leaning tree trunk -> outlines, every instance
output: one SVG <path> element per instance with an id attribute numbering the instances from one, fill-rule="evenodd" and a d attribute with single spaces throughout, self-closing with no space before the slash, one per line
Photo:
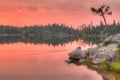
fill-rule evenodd
<path id="1" fill-rule="evenodd" d="M 105 16 L 103 14 L 103 18 L 105 23 L 105 33 L 109 34 L 109 27 L 108 29 L 107 24 Z"/>

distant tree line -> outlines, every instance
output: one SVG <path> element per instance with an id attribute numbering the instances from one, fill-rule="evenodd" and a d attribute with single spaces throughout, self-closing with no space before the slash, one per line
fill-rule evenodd
<path id="1" fill-rule="evenodd" d="M 77 33 L 75 29 L 71 27 L 69 27 L 65 25 L 61 24 L 62 25 L 56 24 L 49 25 L 51 24 L 47 25 L 41 25 L 27 26 L 20 28 L 22 27 L 18 28 L 20 27 L 8 26 L 0 25 L 0 36 L 5 36 L 9 35 L 12 36 L 12 34 L 18 34 L 22 36 L 24 35 L 29 37 L 31 33 L 31 36 L 45 36 L 43 35 L 49 36 L 53 36 L 57 33 L 61 34 L 62 36 L 62 32 L 64 34 L 69 34 L 66 36 L 75 36 L 76 32 Z"/>
<path id="2" fill-rule="evenodd" d="M 63 45 L 65 43 L 71 42 L 78 39 L 78 37 L 76 37 L 76 35 L 79 31 L 74 29 L 74 28 L 67 26 L 63 24 L 59 25 L 60 24 L 49 24 L 47 25 L 38 25 L 30 26 L 20 27 L 8 26 L 0 25 L 0 43 L 3 44 L 8 43 L 21 42 L 35 44 L 40 44 L 45 43 L 43 44 L 53 45 L 55 46 L 60 44 Z"/>
<path id="3" fill-rule="evenodd" d="M 20 27 L 8 26 L 0 25 L 0 44 L 11 43 L 17 42 L 21 42 L 35 44 L 44 44 L 53 45 L 55 46 L 60 44 L 63 45 L 65 43 L 71 42 L 75 40 L 81 39 L 87 42 L 91 42 L 96 44 L 97 43 L 101 42 L 102 40 L 106 38 L 106 33 L 104 29 L 105 28 L 102 21 L 101 23 L 100 21 L 100 25 L 96 26 L 92 25 L 87 25 L 87 26 L 85 25 L 80 28 L 82 29 L 75 29 L 71 27 L 61 24 L 60 26 L 59 24 L 39 25 L 30 26 Z M 113 24 L 105 26 L 107 27 L 108 30 L 109 28 L 110 35 L 113 35 L 117 33 L 120 33 L 120 24 L 115 22 L 114 20 Z"/>
<path id="4" fill-rule="evenodd" d="M 101 25 L 96 26 L 92 25 L 84 26 L 83 29 L 79 30 L 81 32 L 79 32 L 81 36 L 81 40 L 82 39 L 87 42 L 99 43 L 100 42 L 107 37 L 106 32 L 104 29 L 105 27 L 101 21 L 100 24 Z M 117 33 L 120 33 L 120 23 L 116 23 L 114 20 L 113 24 L 110 25 L 106 25 L 107 29 L 109 29 L 109 35 L 113 35 Z"/>

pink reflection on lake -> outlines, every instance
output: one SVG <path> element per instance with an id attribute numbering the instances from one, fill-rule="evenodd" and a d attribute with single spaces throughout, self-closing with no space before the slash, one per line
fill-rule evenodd
<path id="1" fill-rule="evenodd" d="M 77 66 L 73 64 L 68 65 L 68 64 L 63 61 L 67 59 L 68 59 L 68 53 L 75 49 L 78 45 L 76 42 L 72 42 L 74 43 L 70 43 L 63 46 L 56 46 L 56 47 L 45 45 L 38 45 L 19 43 L 11 44 L 7 45 L 9 44 L 0 45 L 0 80 L 102 80 L 101 74 L 100 76 L 96 71 L 94 71 L 89 69 L 85 66 Z"/>

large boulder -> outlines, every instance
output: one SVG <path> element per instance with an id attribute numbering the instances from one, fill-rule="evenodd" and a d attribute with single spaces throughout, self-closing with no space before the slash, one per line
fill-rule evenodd
<path id="1" fill-rule="evenodd" d="M 99 48 L 97 47 L 93 47 L 95 48 L 90 48 L 86 51 L 89 53 L 87 53 L 89 56 L 90 57 L 92 58 L 92 56 L 93 58 Z"/>
<path id="2" fill-rule="evenodd" d="M 110 44 L 107 46 L 99 47 L 91 48 L 87 50 L 82 51 L 80 47 L 76 48 L 75 50 L 70 53 L 69 54 L 69 59 L 75 60 L 79 60 L 81 62 L 79 63 L 86 61 L 84 60 L 88 60 L 85 58 L 88 58 L 88 56 L 92 59 L 92 63 L 94 64 L 98 64 L 106 60 L 111 61 L 115 61 L 119 59 L 119 57 L 116 53 L 117 47 L 117 43 L 113 43 L 115 44 Z"/>
<path id="3" fill-rule="evenodd" d="M 112 35 L 106 38 L 103 42 L 103 46 L 106 46 L 112 43 L 120 43 L 120 33 L 117 33 L 119 34 Z"/>
<path id="4" fill-rule="evenodd" d="M 106 60 L 112 61 L 116 60 L 116 52 L 115 52 L 117 48 L 116 49 L 117 44 L 110 44 L 110 45 L 102 47 L 97 50 L 95 54 L 92 58 L 92 61 L 94 64 L 98 64 Z"/>
<path id="5" fill-rule="evenodd" d="M 112 43 L 120 43 L 120 33 L 119 33 L 115 35 L 114 35 L 112 39 L 111 40 Z"/>
<path id="6" fill-rule="evenodd" d="M 81 49 L 80 47 L 77 47 L 75 50 L 69 53 L 69 59 L 77 60 L 86 58 L 87 56 L 87 54 L 84 54 L 84 53 Z"/>
<path id="7" fill-rule="evenodd" d="M 103 42 L 103 46 L 98 49 L 95 53 L 94 57 L 92 57 L 92 62 L 96 64 L 101 63 L 101 62 L 106 60 L 115 61 L 119 59 L 119 55 L 118 57 L 115 51 L 117 50 L 117 44 L 120 43 L 120 33 L 117 34 L 113 35 L 112 35 L 106 38 Z"/>

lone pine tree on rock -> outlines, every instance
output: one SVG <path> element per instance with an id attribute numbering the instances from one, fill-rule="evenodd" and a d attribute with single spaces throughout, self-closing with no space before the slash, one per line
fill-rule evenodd
<path id="1" fill-rule="evenodd" d="M 101 5 L 100 7 L 96 9 L 97 8 L 91 7 L 91 11 L 96 15 L 98 15 L 102 17 L 103 17 L 103 18 L 105 25 L 105 29 L 106 33 L 110 34 L 109 33 L 109 29 L 107 28 L 106 15 L 112 15 L 112 13 L 113 12 L 109 11 L 110 7 L 105 5 Z"/>

